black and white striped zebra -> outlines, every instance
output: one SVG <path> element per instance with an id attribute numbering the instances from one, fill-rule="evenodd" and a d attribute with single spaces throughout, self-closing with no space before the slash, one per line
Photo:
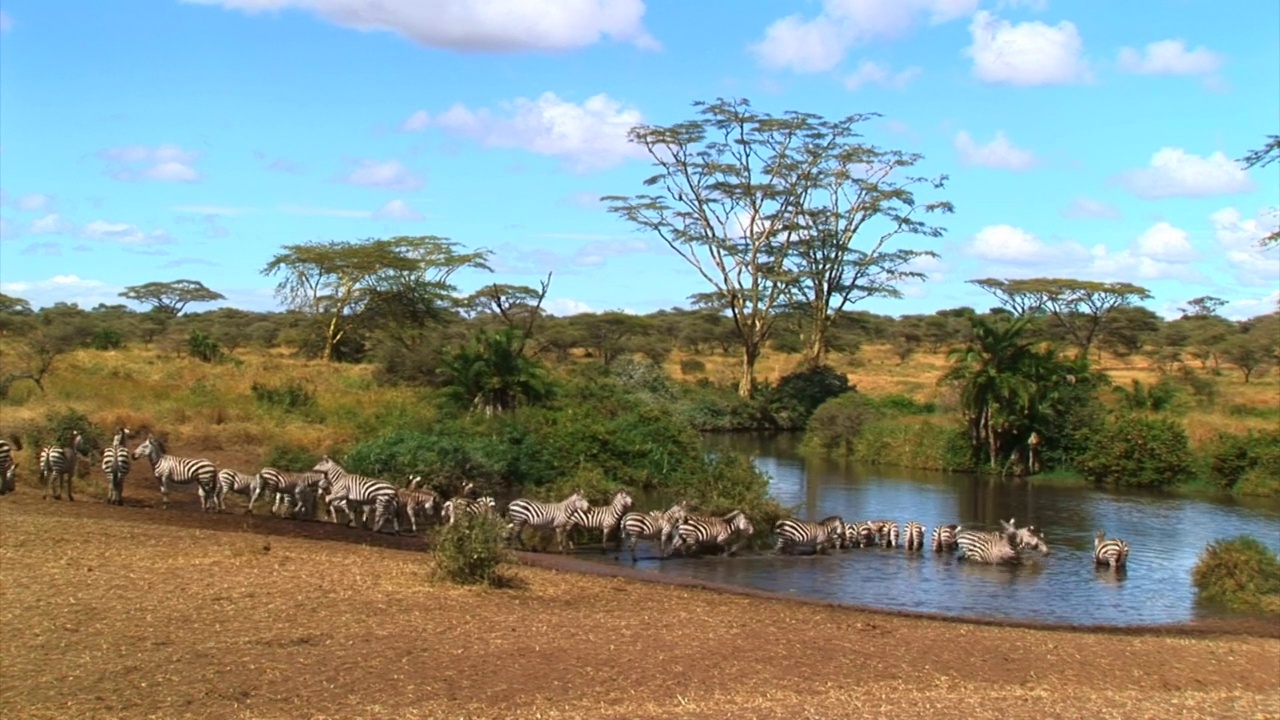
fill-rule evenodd
<path id="1" fill-rule="evenodd" d="M 111 445 L 104 449 L 102 459 L 101 468 L 107 478 L 107 495 L 105 500 L 108 504 L 123 505 L 122 493 L 124 482 L 131 469 L 130 451 L 126 445 L 126 440 L 130 433 L 127 428 L 121 427 L 116 430 Z"/>
<path id="2" fill-rule="evenodd" d="M 903 532 L 903 544 L 906 550 L 911 552 L 923 550 L 925 527 L 920 523 L 916 521 L 909 521 L 904 525 Z"/>
<path id="3" fill-rule="evenodd" d="M 14 452 L 22 449 L 21 440 L 16 436 L 12 436 L 7 440 L 0 440 L 0 495 L 16 490 L 17 463 L 13 456 Z"/>
<path id="4" fill-rule="evenodd" d="M 871 547 L 879 544 L 879 528 L 874 522 L 865 521 L 846 524 L 846 544 L 850 547 Z"/>
<path id="5" fill-rule="evenodd" d="M 898 547 L 900 539 L 900 525 L 895 521 L 889 520 L 882 523 L 880 533 L 880 540 L 882 545 L 887 548 L 894 548 Z"/>
<path id="6" fill-rule="evenodd" d="M 79 455 L 87 452 L 81 431 L 73 431 L 71 442 L 68 446 L 45 446 L 39 454 L 39 461 L 41 480 L 45 488 L 42 498 L 47 500 L 50 495 L 56 500 L 61 500 L 61 489 L 64 484 L 68 501 L 74 501 L 72 483 Z"/>
<path id="7" fill-rule="evenodd" d="M 574 513 L 587 510 L 589 506 L 581 491 L 577 491 L 558 503 L 548 503 L 525 498 L 516 499 L 507 507 L 507 516 L 511 524 L 509 530 L 511 537 L 521 549 L 525 548 L 521 531 L 526 527 L 554 530 L 558 546 L 561 552 L 565 552 L 567 530 L 572 522 L 571 517 Z"/>
<path id="8" fill-rule="evenodd" d="M 781 554 L 794 552 L 799 549 L 811 549 L 817 553 L 824 553 L 829 549 L 837 545 L 837 536 L 823 523 L 807 521 L 791 518 L 785 518 L 776 522 L 773 529 L 776 537 L 776 551 Z"/>
<path id="9" fill-rule="evenodd" d="M 1043 554 L 1048 554 L 1048 549 L 1040 535 L 1033 526 L 1017 528 L 1013 518 L 1008 521 L 1001 521 L 1002 530 L 998 532 L 969 531 L 963 530 L 958 532 L 956 540 L 962 558 L 969 561 L 990 564 L 1013 564 L 1021 561 L 1020 550 L 1037 550 Z"/>
<path id="10" fill-rule="evenodd" d="M 166 509 L 169 504 L 169 484 L 184 485 L 193 483 L 197 485 L 202 511 L 206 512 L 215 509 L 218 480 L 218 472 L 214 463 L 207 459 L 182 457 L 167 455 L 163 442 L 149 433 L 147 439 L 133 451 L 133 459 L 147 457 L 152 465 L 153 473 L 159 485 L 162 496 L 162 504 Z"/>
<path id="11" fill-rule="evenodd" d="M 496 502 L 492 496 L 484 496 L 474 499 L 460 495 L 453 498 L 443 504 L 441 510 L 441 521 L 448 526 L 466 518 L 473 518 L 483 515 L 496 516 Z"/>
<path id="12" fill-rule="evenodd" d="M 590 530 L 600 530 L 602 534 L 602 553 L 607 552 L 609 537 L 615 529 L 619 529 L 617 540 L 618 551 L 620 552 L 623 539 L 619 526 L 621 520 L 634 504 L 632 497 L 624 490 L 620 490 L 615 493 L 608 505 L 590 507 L 584 510 L 573 513 L 570 518 L 570 525 L 565 532 L 571 532 L 574 528 L 579 527 Z"/>
<path id="13" fill-rule="evenodd" d="M 1104 531 L 1098 530 L 1095 536 L 1095 544 L 1094 557 L 1095 565 L 1107 565 L 1113 570 L 1126 567 L 1129 550 L 1129 544 L 1122 539 L 1116 538 L 1107 539 Z"/>
<path id="14" fill-rule="evenodd" d="M 1043 555 L 1048 555 L 1050 551 L 1041 532 L 1033 526 L 1028 526 L 1020 528 L 1016 526 L 1015 520 L 1011 518 L 1009 521 L 1001 521 L 1002 529 L 1008 533 L 1012 533 L 1014 546 L 1018 551 L 1029 550 L 1034 550 Z"/>
<path id="15" fill-rule="evenodd" d="M 223 469 L 218 472 L 218 487 L 215 499 L 216 509 L 220 512 L 225 512 L 225 499 L 228 493 L 233 493 L 244 496 L 247 500 L 251 498 L 258 481 L 257 476 L 244 473 L 231 469 Z"/>
<path id="16" fill-rule="evenodd" d="M 339 506 L 348 514 L 350 526 L 358 522 L 353 506 L 361 507 L 372 505 L 375 509 L 373 531 L 377 532 L 390 520 L 396 533 L 399 529 L 396 488 L 388 482 L 348 472 L 326 455 L 312 470 L 325 474 L 318 487 L 320 496 L 324 498 L 329 507 L 331 520 L 337 523 L 337 510 Z"/>
<path id="17" fill-rule="evenodd" d="M 278 515 L 282 506 L 288 513 L 291 500 L 295 517 L 307 507 L 300 497 L 308 494 L 307 490 L 316 490 L 324 477 L 324 473 L 316 471 L 291 472 L 265 466 L 256 475 L 254 488 L 251 493 L 245 513 L 251 513 L 259 498 L 266 496 L 271 501 L 270 515 Z"/>
<path id="18" fill-rule="evenodd" d="M 962 531 L 962 526 L 954 524 L 936 526 L 931 534 L 930 545 L 933 552 L 942 552 L 955 550 L 957 546 L 957 534 Z"/>
<path id="19" fill-rule="evenodd" d="M 727 556 L 736 553 L 754 532 L 754 528 L 747 517 L 738 509 L 722 517 L 706 516 L 689 516 L 677 526 L 673 542 L 668 552 L 668 556 L 679 548 L 686 555 L 690 548 L 713 545 L 723 548 L 722 555 Z M 732 539 L 736 539 L 736 543 L 730 544 Z"/>
<path id="20" fill-rule="evenodd" d="M 417 519 L 421 516 L 425 522 L 429 520 L 434 516 L 439 500 L 438 495 L 433 491 L 421 486 L 422 478 L 416 475 L 410 477 L 408 487 L 397 489 L 397 498 L 400 509 L 406 516 L 413 532 L 418 530 Z"/>
<path id="21" fill-rule="evenodd" d="M 668 542 L 677 527 L 688 515 L 687 502 L 681 501 L 665 511 L 656 510 L 645 513 L 633 512 L 625 514 L 621 522 L 621 538 L 628 541 L 633 562 L 637 560 L 635 549 L 637 542 L 642 539 L 657 541 L 659 554 L 664 554 Z"/>
<path id="22" fill-rule="evenodd" d="M 847 538 L 847 525 L 841 516 L 835 515 L 826 517 L 819 521 L 835 538 L 835 547 L 841 548 L 848 547 Z"/>

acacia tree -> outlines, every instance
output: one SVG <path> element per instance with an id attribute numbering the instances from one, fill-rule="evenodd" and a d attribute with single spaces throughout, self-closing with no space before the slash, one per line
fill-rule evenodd
<path id="1" fill-rule="evenodd" d="M 126 287 L 118 296 L 150 306 L 153 310 L 171 317 L 176 317 L 191 303 L 211 302 L 226 299 L 224 295 L 210 289 L 198 281 L 187 279 L 165 282 L 151 282 L 140 285 Z"/>
<path id="2" fill-rule="evenodd" d="M 1243 164 L 1245 169 L 1251 169 L 1255 167 L 1264 168 L 1280 159 L 1280 135 L 1269 135 L 1266 143 L 1261 147 L 1251 151 L 1237 161 Z M 1280 244 L 1280 227 L 1259 240 L 1259 245 L 1264 248 L 1273 245 Z"/>
<path id="3" fill-rule="evenodd" d="M 528 341 L 533 337 L 536 324 L 543 317 L 542 306 L 550 286 L 552 274 L 548 273 L 546 279 L 541 281 L 538 290 L 528 286 L 493 283 L 480 289 L 467 298 L 466 304 L 482 313 L 486 313 L 501 320 L 505 327 L 512 329 L 518 334 L 518 351 L 523 352 Z"/>
<path id="4" fill-rule="evenodd" d="M 452 275 L 463 268 L 487 269 L 488 250 L 462 252 L 458 244 L 437 236 L 402 236 L 386 239 L 315 242 L 285 246 L 262 270 L 263 276 L 283 275 L 276 289 L 277 296 L 291 309 L 300 311 L 322 321 L 324 336 L 322 360 L 332 360 L 336 344 L 372 309 L 395 307 L 419 318 L 427 317 L 434 301 L 446 297 L 454 288 L 449 282 Z"/>
<path id="5" fill-rule="evenodd" d="M 1040 278 L 1013 280 L 988 279 L 967 281 L 990 292 L 1005 306 L 1020 316 L 1047 314 L 1055 319 L 1071 339 L 1077 350 L 1077 358 L 1085 358 L 1113 310 L 1152 297 L 1147 289 L 1133 284 L 1121 282 L 1100 282 L 1054 278 Z"/>

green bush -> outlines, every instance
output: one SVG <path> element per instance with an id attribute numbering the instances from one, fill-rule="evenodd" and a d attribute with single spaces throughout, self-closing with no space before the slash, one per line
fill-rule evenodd
<path id="1" fill-rule="evenodd" d="M 1178 483 L 1192 473 L 1192 458 L 1185 430 L 1177 423 L 1163 418 L 1153 418 L 1136 415 L 1121 415 L 1113 419 L 1099 423 L 1088 435 L 1087 447 L 1078 459 L 1076 469 L 1091 483 L 1124 486 L 1164 487 Z"/>
<path id="2" fill-rule="evenodd" d="M 673 409 L 683 420 L 700 432 L 724 432 L 774 430 L 778 429 L 775 419 L 763 399 L 744 399 L 731 390 L 713 387 L 708 384 L 685 387 L 681 398 Z"/>
<path id="3" fill-rule="evenodd" d="M 438 530 L 433 544 L 435 577 L 449 582 L 466 585 L 486 584 L 492 587 L 499 587 L 510 584 L 511 579 L 500 571 L 501 565 L 511 559 L 506 546 L 507 525 L 501 518 L 483 515 L 479 516 L 466 516 L 453 524 L 441 526 Z"/>
<path id="4" fill-rule="evenodd" d="M 280 443 L 270 446 L 263 460 L 263 466 L 275 468 L 279 470 L 296 472 L 310 470 L 320 461 L 320 456 L 311 450 L 301 446 L 284 443 Z"/>
<path id="5" fill-rule="evenodd" d="M 123 337 L 120 332 L 112 328 L 103 327 L 99 327 L 93 334 L 90 339 L 89 344 L 94 350 L 103 351 L 119 349 L 123 346 L 124 342 Z"/>
<path id="6" fill-rule="evenodd" d="M 679 367 L 680 371 L 683 376 L 696 375 L 700 375 L 706 373 L 706 366 L 705 362 L 697 358 L 689 357 L 680 360 Z"/>
<path id="7" fill-rule="evenodd" d="M 221 359 L 223 355 L 223 350 L 220 344 L 204 332 L 197 330 L 192 330 L 187 341 L 187 350 L 191 356 L 206 363 L 212 363 Z"/>
<path id="8" fill-rule="evenodd" d="M 868 422 L 855 442 L 849 457 L 859 462 L 952 472 L 975 470 L 967 436 L 962 422 L 957 418 L 949 420 L 924 416 L 887 416 Z"/>
<path id="9" fill-rule="evenodd" d="M 920 415 L 933 414 L 937 412 L 937 404 L 931 401 L 920 402 L 911 397 L 898 393 L 893 393 L 881 396 L 867 396 L 870 405 L 885 414 L 908 415 Z"/>
<path id="10" fill-rule="evenodd" d="M 779 428 L 788 429 L 799 429 L 805 427 L 816 409 L 825 402 L 848 392 L 849 386 L 847 377 L 827 364 L 785 375 L 767 394 L 765 401 Z"/>
<path id="11" fill-rule="evenodd" d="M 857 441 L 868 424 L 881 416 L 873 401 L 866 396 L 855 392 L 850 392 L 828 400 L 816 409 L 806 427 L 803 443 L 807 449 L 823 451 L 845 456 L 852 456 Z"/>
<path id="12" fill-rule="evenodd" d="M 1130 389 L 1115 385 L 1111 390 L 1120 400 L 1122 406 L 1131 411 L 1143 411 L 1162 412 L 1176 409 L 1181 406 L 1184 392 L 1172 378 L 1165 374 L 1154 384 L 1145 384 L 1139 379 L 1132 379 Z"/>
<path id="13" fill-rule="evenodd" d="M 76 431 L 81 433 L 86 447 L 91 450 L 99 449 L 104 446 L 105 432 L 97 427 L 83 412 L 67 407 L 59 409 L 51 409 L 46 412 L 41 422 L 35 423 L 24 428 L 26 434 L 21 438 L 25 446 L 31 448 L 33 453 L 39 454 L 40 448 L 51 445 L 65 447 L 69 446 Z"/>
<path id="14" fill-rule="evenodd" d="M 251 392 L 257 404 L 262 407 L 287 412 L 295 412 L 313 409 L 316 405 L 315 391 L 300 381 L 292 380 L 279 385 L 271 385 L 264 383 L 254 382 L 251 386 Z"/>
<path id="15" fill-rule="evenodd" d="M 1234 489 L 1249 472 L 1254 471 L 1273 477 L 1280 477 L 1280 432 L 1251 432 L 1244 434 L 1219 433 L 1205 446 L 1204 451 L 1208 458 L 1208 478 L 1215 485 L 1224 489 Z"/>
<path id="16" fill-rule="evenodd" d="M 1280 559 L 1257 539 L 1245 535 L 1231 539 L 1219 539 L 1208 545 L 1193 570 L 1192 580 L 1201 601 L 1224 606 L 1233 610 L 1271 614 L 1280 614 Z"/>

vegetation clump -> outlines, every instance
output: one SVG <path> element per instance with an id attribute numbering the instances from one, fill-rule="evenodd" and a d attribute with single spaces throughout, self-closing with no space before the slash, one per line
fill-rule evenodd
<path id="1" fill-rule="evenodd" d="M 1215 540 L 1207 546 L 1193 570 L 1192 579 L 1200 601 L 1225 607 L 1236 611 L 1280 615 L 1280 558 L 1254 537 L 1240 536 L 1235 538 Z"/>
<path id="2" fill-rule="evenodd" d="M 500 518 L 487 515 L 465 515 L 455 523 L 441 526 L 437 531 L 433 545 L 434 571 L 437 578 L 452 583 L 464 585 L 487 585 L 491 587 L 507 587 L 512 583 L 512 578 L 501 570 L 501 566 L 511 560 L 506 541 L 507 530 L 505 522 Z"/>

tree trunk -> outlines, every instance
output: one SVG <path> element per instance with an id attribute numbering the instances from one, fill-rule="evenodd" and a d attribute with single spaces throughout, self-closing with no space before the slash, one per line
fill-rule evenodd
<path id="1" fill-rule="evenodd" d="M 825 339 L 829 324 L 829 318 L 815 316 L 812 324 L 810 337 L 804 353 L 804 365 L 809 368 L 816 368 L 822 365 L 826 358 L 826 344 Z"/>
<path id="2" fill-rule="evenodd" d="M 757 345 L 744 343 L 743 354 L 742 375 L 740 379 L 738 390 L 740 397 L 747 399 L 751 399 L 754 388 L 754 369 L 759 353 L 759 349 Z"/>

